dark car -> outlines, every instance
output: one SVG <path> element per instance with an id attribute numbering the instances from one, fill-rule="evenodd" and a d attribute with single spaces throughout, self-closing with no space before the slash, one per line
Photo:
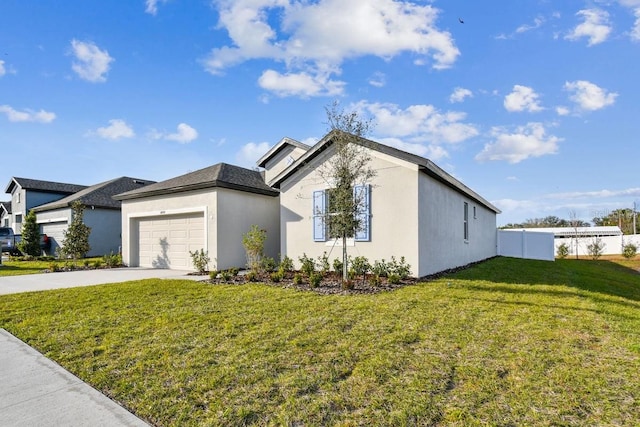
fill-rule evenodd
<path id="1" fill-rule="evenodd" d="M 16 249 L 16 242 L 15 235 L 12 228 L 6 227 L 0 227 L 0 238 L 1 248 L 2 252 L 6 252 L 13 253 Z"/>

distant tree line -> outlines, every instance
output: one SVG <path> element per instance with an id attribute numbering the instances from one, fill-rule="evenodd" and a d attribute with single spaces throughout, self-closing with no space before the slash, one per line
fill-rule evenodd
<path id="1" fill-rule="evenodd" d="M 619 226 L 624 235 L 636 234 L 640 234 L 640 215 L 631 209 L 626 208 L 624 209 L 618 209 L 611 211 L 606 215 L 600 217 L 596 216 L 591 220 L 595 226 Z M 528 228 L 571 227 L 569 228 L 584 227 L 590 227 L 591 224 L 576 218 L 568 219 L 563 219 L 556 216 L 548 216 L 543 218 L 534 218 L 525 220 L 523 223 L 509 223 L 499 228 L 503 229 Z M 634 234 L 634 215 L 635 217 L 635 225 L 636 229 Z"/>
<path id="2" fill-rule="evenodd" d="M 523 223 L 510 223 L 499 228 L 505 229 L 522 228 L 539 228 L 562 227 L 589 227 L 591 223 L 576 219 L 562 219 L 556 216 L 548 216 L 543 218 L 534 218 L 525 220 Z"/>

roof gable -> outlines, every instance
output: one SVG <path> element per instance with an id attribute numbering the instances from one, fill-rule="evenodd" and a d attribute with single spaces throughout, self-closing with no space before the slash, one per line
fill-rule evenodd
<path id="1" fill-rule="evenodd" d="M 11 201 L 6 201 L 8 202 L 0 202 L 0 211 L 4 211 L 7 214 L 11 214 L 12 210 L 11 205 Z"/>
<path id="2" fill-rule="evenodd" d="M 15 188 L 19 187 L 25 190 L 29 190 L 49 193 L 68 194 L 73 194 L 86 188 L 88 186 L 72 184 L 47 181 L 16 177 L 12 177 L 5 191 L 7 193 L 12 194 Z"/>
<path id="3" fill-rule="evenodd" d="M 140 189 L 131 191 L 116 195 L 115 200 L 126 200 L 200 189 L 217 187 L 273 196 L 277 196 L 279 192 L 266 184 L 260 172 L 224 163 L 218 164 L 183 175 L 153 184 Z"/>
<path id="4" fill-rule="evenodd" d="M 73 203 L 78 201 L 87 206 L 93 206 L 97 208 L 112 209 L 120 209 L 121 202 L 113 198 L 114 195 L 133 190 L 138 189 L 144 186 L 155 183 L 154 181 L 144 180 L 136 178 L 125 177 L 121 177 L 90 186 L 62 199 L 33 208 L 34 212 L 40 212 L 68 207 Z"/>
<path id="5" fill-rule="evenodd" d="M 461 182 L 446 172 L 430 160 L 420 156 L 364 138 L 355 135 L 354 142 L 364 147 L 414 164 L 418 166 L 420 171 L 439 181 L 453 189 L 485 206 L 489 209 L 497 213 L 501 212 L 498 208 L 493 205 Z M 332 130 L 302 156 L 272 180 L 269 184 L 275 188 L 279 188 L 281 183 L 286 179 L 295 174 L 304 166 L 333 144 L 335 137 L 342 131 L 336 130 Z"/>
<path id="6" fill-rule="evenodd" d="M 284 148 L 289 145 L 295 147 L 300 148 L 305 151 L 308 151 L 311 147 L 296 140 L 286 137 L 284 137 L 276 144 L 272 147 L 256 162 L 259 167 L 265 167 L 267 162 L 278 154 Z"/>

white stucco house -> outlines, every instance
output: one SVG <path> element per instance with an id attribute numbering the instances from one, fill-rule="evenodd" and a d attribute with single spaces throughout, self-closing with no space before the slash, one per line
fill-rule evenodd
<path id="1" fill-rule="evenodd" d="M 49 250 L 50 255 L 55 254 L 57 248 L 62 246 L 64 239 L 64 234 L 72 220 L 73 214 L 71 206 L 75 202 L 81 202 L 85 207 L 83 214 L 83 222 L 92 229 L 89 238 L 90 251 L 87 256 L 100 256 L 111 253 L 119 253 L 121 246 L 121 202 L 113 199 L 114 195 L 141 188 L 155 182 L 131 177 L 120 177 L 84 188 L 68 196 L 58 200 L 31 208 L 36 214 L 36 221 L 40 227 L 40 232 L 48 236 L 51 243 Z"/>
<path id="2" fill-rule="evenodd" d="M 204 249 L 215 262 L 214 268 L 245 267 L 246 258 L 241 239 L 253 223 L 267 231 L 266 255 L 274 257 L 287 255 L 296 262 L 303 253 L 315 258 L 327 251 L 331 259 L 340 257 L 340 243 L 327 238 L 323 218 L 328 209 L 327 184 L 318 174 L 318 169 L 334 155 L 335 132 L 331 132 L 312 147 L 289 138 L 283 138 L 257 161 L 264 173 L 223 163 L 116 196 L 122 203 L 122 222 L 123 260 L 127 265 L 181 269 L 193 269 L 189 251 Z M 404 256 L 412 268 L 412 275 L 420 277 L 497 256 L 496 217 L 500 210 L 429 160 L 370 140 L 358 139 L 358 143 L 371 152 L 371 167 L 378 171 L 374 179 L 356 190 L 366 192 L 362 214 L 367 226 L 347 242 L 348 252 L 354 256 L 366 256 L 370 261 Z"/>
<path id="3" fill-rule="evenodd" d="M 356 191 L 366 191 L 362 214 L 367 226 L 348 241 L 348 252 L 354 256 L 362 255 L 372 261 L 404 256 L 412 268 L 413 275 L 420 277 L 492 257 L 497 255 L 496 216 L 500 210 L 429 160 L 361 137 L 357 142 L 371 153 L 371 167 L 378 173 L 372 181 Z M 340 257 L 340 242 L 328 239 L 322 216 L 328 212 L 328 185 L 318 172 L 319 168 L 334 155 L 336 131 L 332 131 L 312 147 L 301 153 L 304 148 L 286 139 L 278 143 L 292 147 L 276 149 L 271 157 L 260 159 L 259 164 L 264 166 L 268 185 L 280 191 L 280 253 L 286 254 L 295 260 L 304 253 L 314 258 L 328 252 L 331 259 Z M 291 154 L 277 157 L 277 153 L 286 151 Z"/>
<path id="4" fill-rule="evenodd" d="M 190 254 L 201 249 L 207 252 L 211 260 L 209 269 L 227 269 L 233 267 L 242 267 L 247 263 L 242 238 L 254 223 L 267 232 L 265 254 L 277 259 L 279 251 L 279 214 L 278 191 L 266 185 L 260 172 L 224 163 L 220 163 L 203 169 L 115 196 L 122 204 L 122 250 L 123 262 L 130 266 L 137 266 L 186 270 L 194 269 Z"/>

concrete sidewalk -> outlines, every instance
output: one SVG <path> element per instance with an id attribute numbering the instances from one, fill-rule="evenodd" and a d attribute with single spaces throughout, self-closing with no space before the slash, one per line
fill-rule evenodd
<path id="1" fill-rule="evenodd" d="M 199 281 L 207 279 L 209 276 L 188 275 L 188 271 L 142 268 L 136 267 L 132 268 L 122 268 L 87 270 L 26 275 L 18 276 L 0 276 L 0 295 L 7 294 L 84 286 L 139 280 L 152 278 L 183 279 Z"/>
<path id="2" fill-rule="evenodd" d="M 4 330 L 0 328 L 0 425 L 17 427 L 52 426 L 148 426 L 148 424 L 135 416 L 119 405 L 58 365 Z"/>

